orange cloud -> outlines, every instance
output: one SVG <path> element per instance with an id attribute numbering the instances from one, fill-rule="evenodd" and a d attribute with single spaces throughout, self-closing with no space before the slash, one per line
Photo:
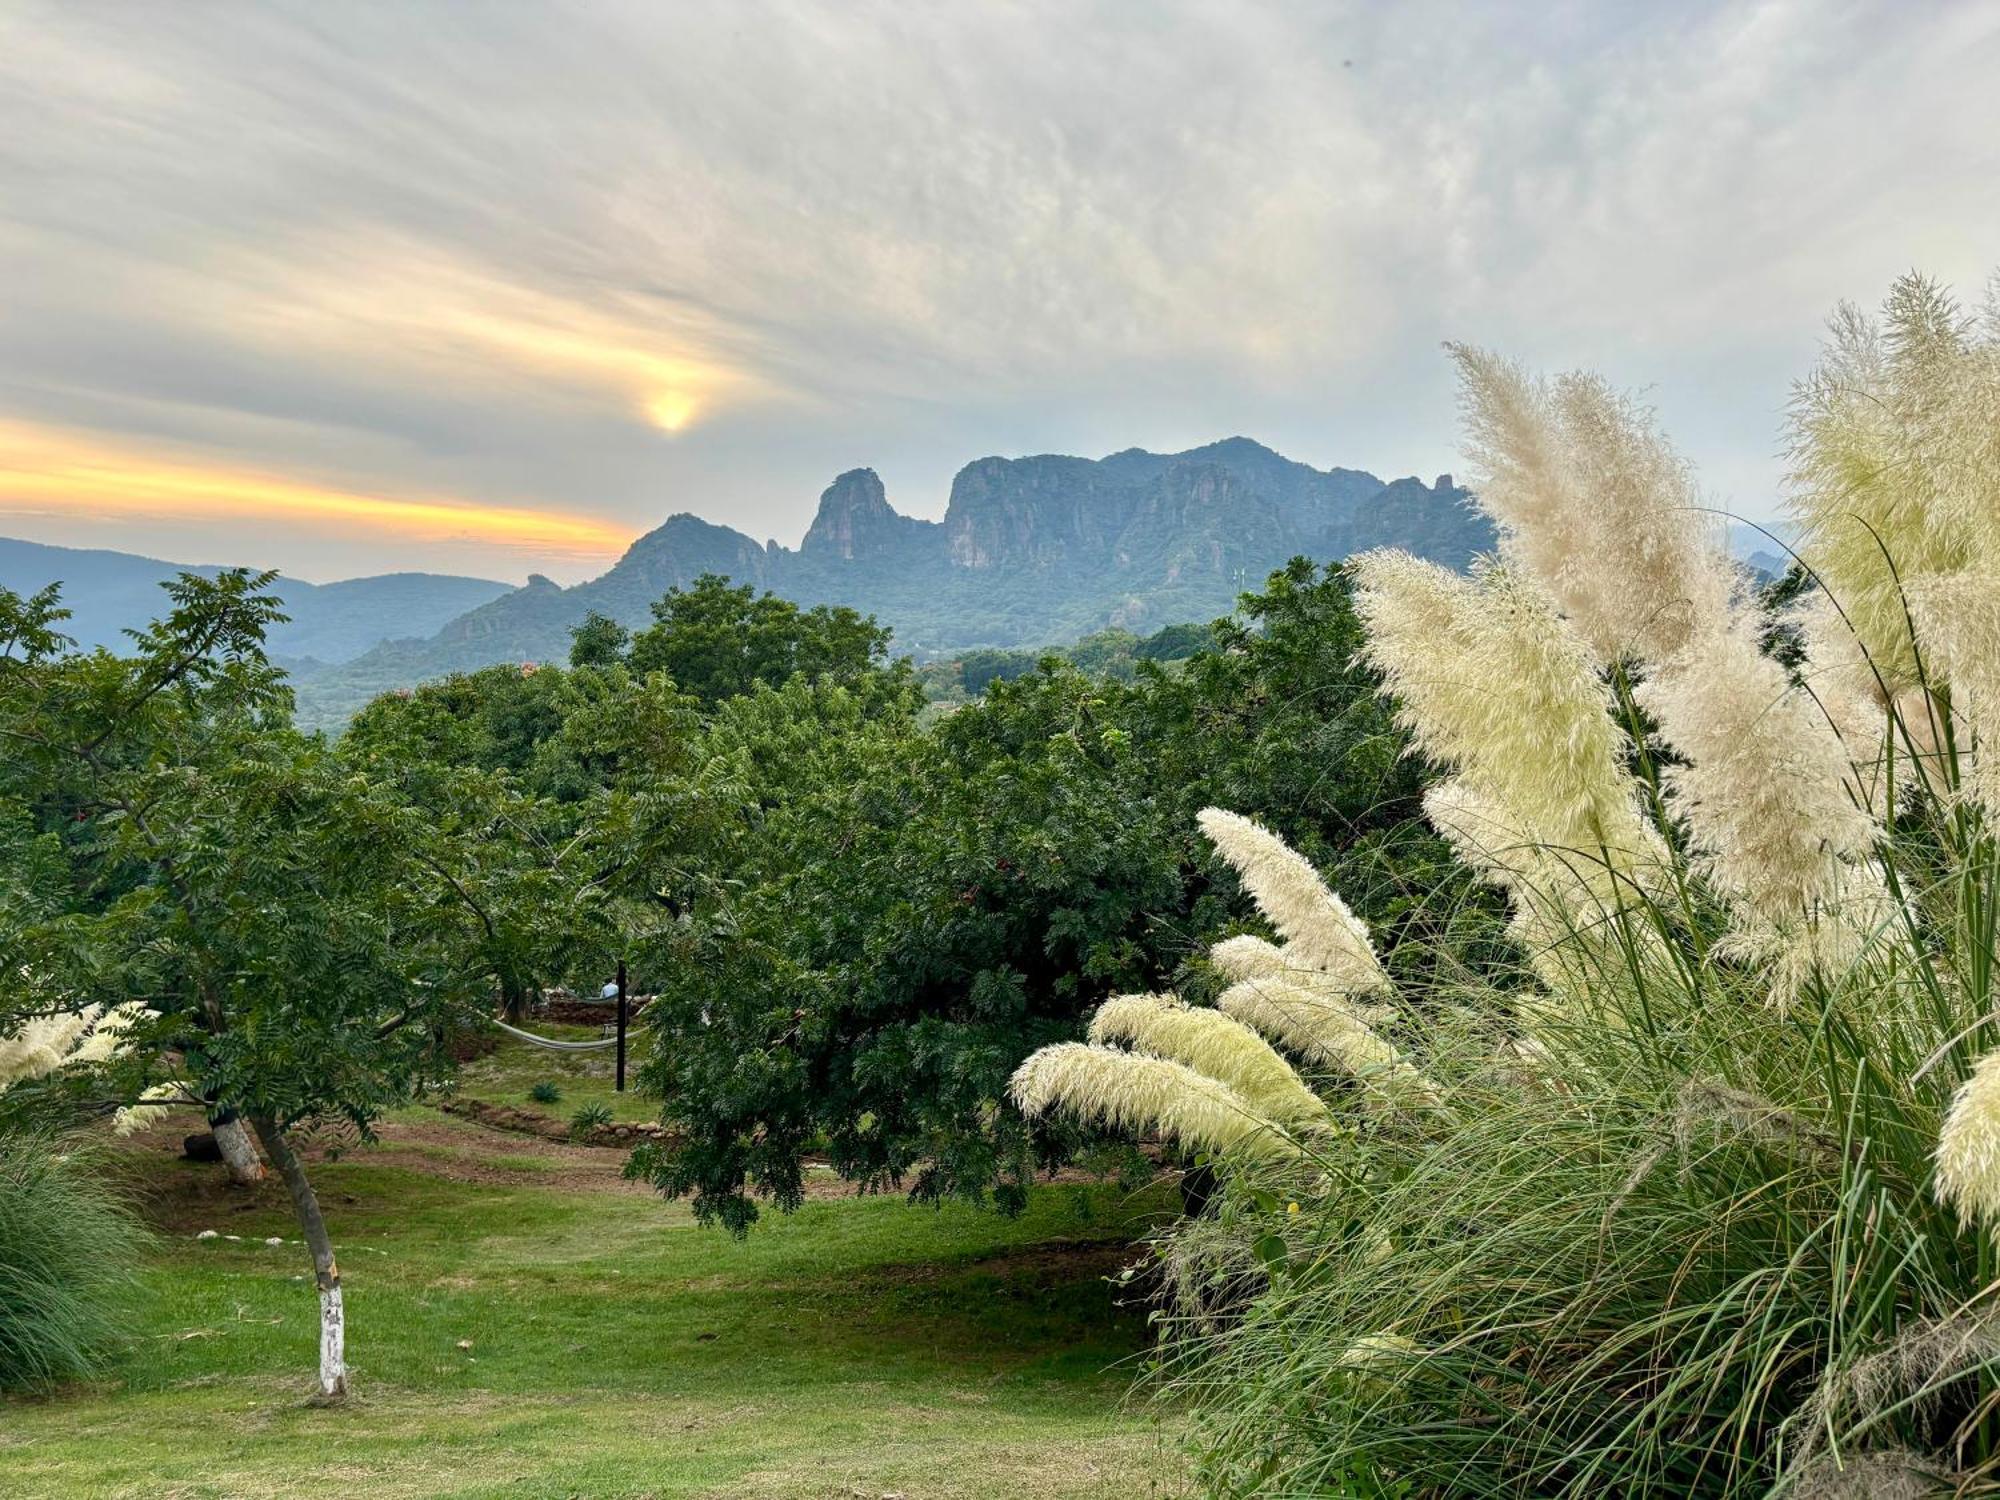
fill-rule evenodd
<path id="1" fill-rule="evenodd" d="M 245 519 L 368 528 L 405 541 L 430 542 L 471 539 L 533 552 L 583 558 L 618 556 L 631 539 L 632 531 L 591 517 L 560 512 L 492 506 L 445 497 L 374 495 L 276 475 L 130 451 L 86 436 L 20 424 L 0 423 L 0 515 L 146 516 L 164 519 Z"/>

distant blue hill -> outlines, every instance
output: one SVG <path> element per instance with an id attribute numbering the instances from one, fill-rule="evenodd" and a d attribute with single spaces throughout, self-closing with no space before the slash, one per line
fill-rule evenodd
<path id="1" fill-rule="evenodd" d="M 282 576 L 274 586 L 291 620 L 273 629 L 268 643 L 274 655 L 322 664 L 344 664 L 394 636 L 432 633 L 463 613 L 511 591 L 512 585 L 492 580 L 419 573 L 395 573 L 320 585 Z M 73 618 L 62 628 L 86 647 L 122 645 L 126 629 L 141 628 L 167 606 L 160 585 L 184 570 L 214 577 L 220 566 L 177 564 L 116 551 L 69 548 L 0 537 L 0 585 L 25 595 L 57 581 Z"/>

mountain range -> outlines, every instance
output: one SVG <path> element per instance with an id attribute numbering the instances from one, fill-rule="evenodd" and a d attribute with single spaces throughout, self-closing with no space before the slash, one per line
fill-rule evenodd
<path id="1" fill-rule="evenodd" d="M 337 724 L 376 692 L 502 661 L 546 661 L 566 656 L 570 629 L 593 610 L 633 627 L 649 622 L 652 601 L 710 571 L 810 604 L 848 604 L 894 627 L 896 649 L 926 657 L 974 646 L 1056 646 L 1112 625 L 1145 632 L 1170 623 L 1211 619 L 1295 554 L 1329 561 L 1378 545 L 1400 546 L 1458 568 L 1494 543 L 1490 524 L 1449 477 L 1385 481 L 1357 469 L 1313 469 L 1241 436 L 1172 455 L 1130 449 L 1095 460 L 1057 455 L 978 459 L 958 471 L 941 521 L 898 514 L 873 470 L 855 469 L 835 478 L 796 550 L 681 512 L 635 541 L 608 573 L 567 589 L 537 574 L 518 590 L 470 579 L 435 579 L 437 608 L 375 608 L 372 626 L 320 614 L 302 631 L 300 599 L 344 590 L 366 592 L 425 575 L 401 575 L 305 589 L 292 579 L 280 584 L 297 633 L 272 642 L 279 654 L 315 659 L 292 662 L 303 722 Z M 345 649 L 392 617 L 403 637 Z M 0 583 L 19 571 L 0 542 Z M 149 615 L 156 595 L 120 622 L 137 623 Z M 104 605 L 106 615 L 127 609 L 123 596 Z M 72 599 L 99 586 L 65 588 Z"/>
<path id="2" fill-rule="evenodd" d="M 383 621 L 394 620 L 401 629 L 433 633 L 465 612 L 510 592 L 513 586 L 500 581 L 425 573 L 395 573 L 322 584 L 281 576 L 274 587 L 291 619 L 271 630 L 267 643 L 273 655 L 306 672 L 351 660 L 384 641 Z M 0 537 L 0 586 L 25 596 L 55 581 L 62 584 L 62 603 L 72 614 L 62 629 L 84 647 L 121 647 L 127 630 L 142 628 L 166 608 L 160 586 L 183 571 L 214 577 L 222 565 L 173 563 L 111 550 L 69 548 Z"/>

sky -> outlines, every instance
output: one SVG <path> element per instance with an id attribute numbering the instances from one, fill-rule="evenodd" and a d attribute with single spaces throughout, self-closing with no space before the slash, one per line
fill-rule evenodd
<path id="1" fill-rule="evenodd" d="M 1785 400 L 1841 298 L 1873 305 L 1911 267 L 1977 295 L 2000 255 L 2000 3 L 1356 4 L 638 0 L 581 4 L 0 0 L 0 535 L 201 562 L 268 564 L 311 580 L 411 569 L 577 581 L 605 570 L 629 540 L 682 509 L 794 546 L 835 473 L 873 466 L 905 514 L 942 515 L 954 471 L 979 455 L 1184 448 L 1240 432 L 1308 463 L 1430 477 L 1458 466 L 1457 416 L 1443 339 L 1493 346 L 1539 369 L 1594 368 L 1652 401 L 1718 505 L 1761 519 L 1780 503 Z"/>

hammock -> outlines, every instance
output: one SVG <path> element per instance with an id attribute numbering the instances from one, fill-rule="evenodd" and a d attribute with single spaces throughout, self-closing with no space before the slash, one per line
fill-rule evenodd
<path id="1" fill-rule="evenodd" d="M 545 1038 L 517 1028 L 497 1019 L 493 1019 L 492 1024 L 515 1037 L 548 1050 L 569 1052 L 591 1050 L 615 1046 L 617 1042 L 616 1036 L 595 1041 L 569 1042 Z"/>

